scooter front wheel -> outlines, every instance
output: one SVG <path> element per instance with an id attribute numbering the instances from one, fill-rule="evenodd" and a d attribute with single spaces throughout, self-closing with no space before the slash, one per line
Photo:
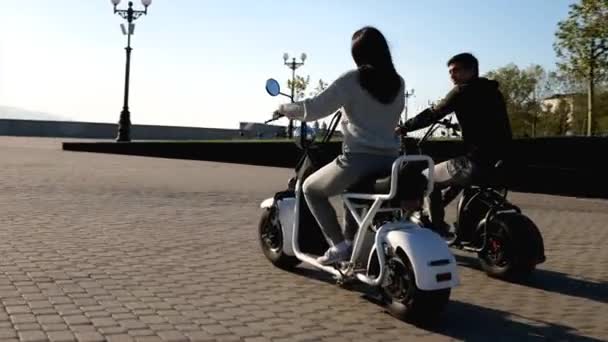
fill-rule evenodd
<path id="1" fill-rule="evenodd" d="M 387 279 L 381 288 L 382 295 L 390 313 L 397 318 L 418 323 L 429 323 L 437 319 L 449 301 L 451 288 L 429 291 L 420 290 L 416 285 L 415 275 L 411 263 L 404 251 L 398 250 L 396 255 L 388 258 L 385 267 L 387 267 Z"/>
<path id="2" fill-rule="evenodd" d="M 288 270 L 293 268 L 299 264 L 300 260 L 293 256 L 287 255 L 284 253 L 283 246 L 283 231 L 278 220 L 276 209 L 272 207 L 264 210 L 260 219 L 258 230 L 258 234 L 260 246 L 265 256 L 271 263 L 280 268 Z"/>

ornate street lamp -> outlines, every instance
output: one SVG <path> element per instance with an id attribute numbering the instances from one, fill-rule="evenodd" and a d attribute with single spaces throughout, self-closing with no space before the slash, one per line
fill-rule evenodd
<path id="1" fill-rule="evenodd" d="M 285 66 L 286 65 L 292 70 L 291 93 L 291 102 L 294 103 L 295 93 L 295 70 L 304 64 L 307 57 L 306 53 L 302 53 L 300 58 L 302 62 L 297 62 L 295 57 L 289 62 L 289 55 L 285 52 L 283 56 Z M 288 128 L 288 137 L 291 139 L 293 136 L 293 122 L 290 118 Z"/>
<path id="2" fill-rule="evenodd" d="M 130 142 L 130 130 L 131 126 L 129 109 L 128 106 L 129 90 L 130 58 L 132 49 L 131 46 L 131 35 L 133 34 L 135 26 L 133 22 L 141 16 L 147 14 L 147 10 L 153 0 L 140 0 L 145 10 L 134 10 L 132 1 L 128 1 L 128 9 L 122 10 L 117 9 L 117 6 L 122 0 L 111 0 L 114 7 L 114 13 L 119 15 L 128 22 L 128 27 L 126 30 L 122 24 L 121 25 L 124 34 L 128 36 L 127 40 L 126 55 L 125 87 L 124 92 L 124 100 L 123 109 L 120 116 L 117 141 L 122 142 Z"/>

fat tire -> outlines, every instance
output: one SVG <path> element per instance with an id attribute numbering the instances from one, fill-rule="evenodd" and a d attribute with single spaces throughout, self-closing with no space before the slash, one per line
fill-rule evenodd
<path id="1" fill-rule="evenodd" d="M 258 227 L 258 240 L 263 253 L 270 262 L 277 267 L 286 270 L 290 270 L 300 264 L 300 260 L 293 256 L 287 255 L 284 253 L 282 243 L 278 250 L 275 251 L 270 248 L 264 240 L 263 237 L 264 232 L 268 225 L 272 224 L 273 215 L 276 215 L 276 209 L 274 208 L 266 208 L 261 216 Z M 281 242 L 283 232 L 281 227 L 277 227 L 281 233 Z"/>
<path id="2" fill-rule="evenodd" d="M 518 214 L 503 214 L 497 216 L 489 222 L 488 232 L 502 230 L 505 241 L 509 246 L 507 250 L 507 264 L 503 266 L 495 264 L 488 256 L 487 249 L 478 253 L 478 257 L 482 268 L 489 277 L 515 282 L 522 281 L 530 277 L 535 268 L 539 258 L 544 258 L 543 251 L 538 251 L 542 239 L 539 235 L 532 221 L 524 215 Z"/>
<path id="3" fill-rule="evenodd" d="M 385 287 L 381 288 L 382 297 L 390 314 L 402 320 L 419 324 L 428 324 L 436 321 L 444 310 L 449 301 L 451 292 L 451 288 L 437 290 L 427 291 L 419 289 L 416 285 L 415 275 L 410 261 L 405 252 L 398 248 L 396 257 L 400 259 L 404 266 L 409 276 L 410 295 L 404 300 L 394 300 Z"/>

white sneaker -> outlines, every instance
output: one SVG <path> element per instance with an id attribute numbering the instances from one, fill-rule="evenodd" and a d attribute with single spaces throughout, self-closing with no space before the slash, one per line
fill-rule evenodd
<path id="1" fill-rule="evenodd" d="M 352 247 L 349 246 L 344 243 L 341 243 L 336 246 L 331 247 L 326 251 L 324 255 L 315 259 L 322 265 L 328 265 L 336 263 L 343 261 L 348 261 L 350 257 Z"/>

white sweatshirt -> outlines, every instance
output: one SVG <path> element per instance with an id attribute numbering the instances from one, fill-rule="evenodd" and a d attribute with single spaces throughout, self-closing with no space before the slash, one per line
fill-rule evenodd
<path id="1" fill-rule="evenodd" d="M 385 155 L 397 155 L 399 150 L 399 139 L 395 132 L 401 114 L 404 108 L 405 94 L 405 83 L 402 77 L 399 94 L 391 104 L 383 104 L 375 99 L 360 85 L 357 70 L 352 70 L 343 74 L 322 92 L 314 97 L 297 102 L 280 105 L 278 111 L 282 114 L 291 119 L 309 122 L 328 116 L 343 108 L 343 114 L 341 120 L 342 132 L 344 136 L 343 147 L 343 152 L 350 153 L 367 153 Z"/>

